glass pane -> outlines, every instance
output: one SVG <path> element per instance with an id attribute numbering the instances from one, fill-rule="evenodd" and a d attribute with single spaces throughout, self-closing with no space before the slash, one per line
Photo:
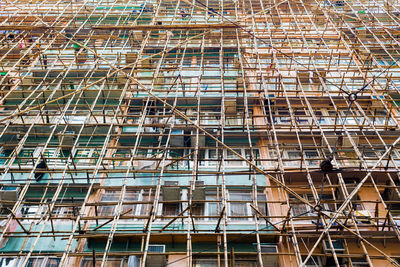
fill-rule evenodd
<path id="1" fill-rule="evenodd" d="M 290 206 L 292 208 L 291 211 L 292 216 L 298 216 L 302 214 L 304 215 L 301 216 L 305 216 L 308 214 L 305 214 L 308 210 L 306 204 L 297 203 L 295 204 L 291 203 Z M 295 199 L 290 199 L 290 202 L 299 202 Z"/>
<path id="2" fill-rule="evenodd" d="M 197 203 L 192 205 L 192 215 L 195 216 L 204 216 L 204 203 Z M 196 218 L 196 220 L 202 220 L 205 218 Z"/>
<path id="3" fill-rule="evenodd" d="M 154 198 L 154 195 L 152 195 L 150 196 L 148 192 L 144 192 L 146 193 L 143 193 L 143 197 L 142 201 L 145 202 L 151 202 L 151 203 L 147 203 L 141 205 L 140 215 L 148 215 L 148 214 L 150 211 L 152 204 L 151 204 L 153 202 Z"/>
<path id="4" fill-rule="evenodd" d="M 19 259 L 11 258 L 0 258 L 0 267 L 12 267 L 17 266 L 17 265 L 19 261 Z"/>
<path id="5" fill-rule="evenodd" d="M 209 260 L 204 260 L 200 261 L 195 261 L 194 264 L 195 267 L 216 267 L 218 266 L 216 261 L 211 260 L 207 261 Z"/>
<path id="6" fill-rule="evenodd" d="M 163 204 L 163 211 L 162 215 L 166 216 L 170 216 L 177 215 L 179 212 L 179 205 L 177 204 L 171 204 L 167 203 L 169 204 Z"/>
<path id="7" fill-rule="evenodd" d="M 43 258 L 30 258 L 27 263 L 25 267 L 40 267 L 44 260 Z"/>
<path id="8" fill-rule="evenodd" d="M 317 158 L 318 158 L 318 153 L 315 149 L 315 151 L 305 151 L 305 156 L 307 160 L 306 161 L 307 166 L 318 166 L 318 160 L 314 160 Z"/>
<path id="9" fill-rule="evenodd" d="M 259 193 L 257 196 L 258 205 L 258 209 L 262 214 L 267 216 L 268 214 L 267 203 L 264 201 L 268 200 L 266 199 L 266 195 L 263 193 Z"/>
<path id="10" fill-rule="evenodd" d="M 300 165 L 301 153 L 298 151 L 288 151 L 287 154 L 287 159 L 292 159 L 290 160 L 286 160 L 284 163 L 285 166 L 290 167 L 299 167 Z"/>
<path id="11" fill-rule="evenodd" d="M 230 166 L 242 166 L 242 160 L 236 155 L 232 152 L 228 150 L 227 151 L 227 159 L 234 159 L 238 161 L 226 161 L 226 164 Z M 241 155 L 241 150 L 239 149 L 234 149 L 234 151 L 240 155 Z"/>
<path id="12" fill-rule="evenodd" d="M 237 192 L 230 192 L 229 195 L 231 201 L 251 201 L 251 197 L 250 192 L 245 193 Z"/>
<path id="13" fill-rule="evenodd" d="M 105 264 L 106 267 L 120 267 L 122 259 L 110 258 L 108 258 Z M 86 258 L 82 260 L 81 267 L 93 267 L 93 260 L 88 258 Z M 96 258 L 96 262 L 95 267 L 99 267 L 101 266 L 102 258 Z"/>
<path id="14" fill-rule="evenodd" d="M 59 263 L 60 263 L 60 259 L 56 258 L 49 258 L 47 262 L 46 267 L 58 267 Z"/>
<path id="15" fill-rule="evenodd" d="M 239 261 L 235 260 L 235 267 L 255 267 L 257 266 L 255 261 Z"/>
<path id="16" fill-rule="evenodd" d="M 217 203 L 209 203 L 208 206 L 208 216 L 218 216 L 217 207 Z M 214 220 L 217 218 L 209 218 Z"/>

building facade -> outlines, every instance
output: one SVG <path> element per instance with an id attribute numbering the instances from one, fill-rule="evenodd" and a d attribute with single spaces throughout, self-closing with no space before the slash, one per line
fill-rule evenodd
<path id="1" fill-rule="evenodd" d="M 215 267 L 353 266 L 400 266 L 400 196 L 399 192 L 400 142 L 400 119 L 398 109 L 400 94 L 399 52 L 400 2 L 392 0 L 301 0 L 297 1 L 253 0 L 146 0 L 142 1 L 120 0 L 20 1 L 0 1 L 0 102 L 0 267 L 40 266 Z"/>

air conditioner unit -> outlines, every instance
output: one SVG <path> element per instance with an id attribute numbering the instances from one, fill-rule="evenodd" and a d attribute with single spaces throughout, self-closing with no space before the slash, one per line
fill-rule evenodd
<path id="1" fill-rule="evenodd" d="M 379 100 L 373 100 L 375 101 L 371 101 L 370 107 L 373 109 L 379 109 L 384 107 L 383 103 Z"/>
<path id="2" fill-rule="evenodd" d="M 199 200 L 205 200 L 205 192 L 204 181 L 196 181 L 195 184 L 195 188 L 192 193 L 192 198 L 194 201 Z"/>
<path id="3" fill-rule="evenodd" d="M 273 255 L 262 255 L 263 267 L 277 267 L 278 265 L 278 249 L 276 245 L 261 245 L 261 253 L 276 253 Z"/>
<path id="4" fill-rule="evenodd" d="M 199 132 L 198 141 L 198 147 L 205 147 L 206 145 L 205 140 L 206 138 L 205 133 Z M 196 131 L 192 131 L 191 140 L 191 146 L 193 146 L 194 147 L 196 143 Z"/>
<path id="5" fill-rule="evenodd" d="M 186 115 L 189 116 L 194 116 L 196 113 L 194 109 L 190 108 L 186 110 Z"/>
<path id="6" fill-rule="evenodd" d="M 330 147 L 334 147 L 336 143 L 338 137 L 336 136 L 326 136 L 327 142 L 326 142 L 324 138 L 321 138 L 321 142 L 323 147 L 327 146 L 329 144 Z"/>
<path id="7" fill-rule="evenodd" d="M 225 113 L 228 114 L 234 114 L 236 113 L 237 105 L 237 99 L 235 98 L 225 98 L 224 101 Z"/>
<path id="8" fill-rule="evenodd" d="M 29 76 L 25 76 L 27 77 L 24 77 L 21 81 L 20 85 L 23 86 L 28 86 L 33 85 L 33 79 Z"/>
<path id="9" fill-rule="evenodd" d="M 305 84 L 309 84 L 310 82 L 310 72 L 308 71 L 304 71 L 300 70 L 298 71 L 297 72 L 297 76 L 300 82 L 300 83 Z"/>
<path id="10" fill-rule="evenodd" d="M 237 90 L 243 91 L 244 87 L 244 81 L 242 76 L 239 76 L 236 81 L 236 86 Z M 247 83 L 247 80 L 246 81 Z"/>
<path id="11" fill-rule="evenodd" d="M 165 181 L 164 183 L 164 187 L 162 187 L 162 192 L 163 200 L 166 201 L 178 201 L 180 200 L 181 190 L 179 186 L 178 187 L 179 183 L 178 181 Z"/>
<path id="12" fill-rule="evenodd" d="M 135 62 L 136 62 L 138 56 L 137 53 L 128 53 L 126 54 L 125 55 L 125 61 L 127 65 L 131 64 Z"/>
<path id="13" fill-rule="evenodd" d="M 73 145 L 75 142 L 75 132 L 73 131 L 68 131 L 63 134 L 60 132 L 58 136 L 59 143 L 63 146 L 73 146 Z M 65 138 L 62 138 L 63 137 Z"/>
<path id="14" fill-rule="evenodd" d="M 347 137 L 343 137 L 343 139 L 342 146 L 345 147 L 353 147 L 353 145 L 351 143 L 350 139 Z M 351 137 L 356 146 L 358 146 L 359 142 L 359 137 L 355 136 L 353 136 Z"/>
<path id="15" fill-rule="evenodd" d="M 331 240 L 334 248 L 335 253 L 340 254 L 345 252 L 345 249 L 343 245 L 342 241 Z M 328 240 L 325 240 L 323 243 L 323 247 L 324 253 L 332 253 L 333 251 L 330 245 Z"/>
<path id="16" fill-rule="evenodd" d="M 158 254 L 159 253 L 165 253 L 165 245 L 150 245 L 148 246 L 148 250 L 149 254 L 147 256 L 146 263 L 146 267 L 161 267 L 165 266 L 166 261 L 166 257 L 167 256 Z"/>
<path id="17" fill-rule="evenodd" d="M 320 77 L 321 77 L 323 81 L 326 77 L 326 71 L 322 69 L 318 69 L 318 71 L 314 71 L 313 73 L 313 77 L 312 79 L 313 83 L 317 84 L 321 84 Z"/>
<path id="18" fill-rule="evenodd" d="M 177 129 L 173 129 L 171 133 L 170 140 L 169 142 L 171 147 L 183 147 L 184 145 L 184 135 L 183 137 L 184 132 L 183 130 Z"/>
<path id="19" fill-rule="evenodd" d="M 397 191 L 393 188 L 389 188 L 385 189 L 385 195 L 386 200 L 393 201 L 400 201 L 399 195 L 398 195 Z"/>
<path id="20" fill-rule="evenodd" d="M 20 188 L 12 184 L 3 185 L 1 189 L 0 190 L 0 200 L 2 201 L 16 201 L 18 198 L 20 190 Z M 14 204 L 9 203 L 5 204 L 4 202 L 1 204 L 4 206 L 11 206 Z"/>
<path id="21" fill-rule="evenodd" d="M 152 68 L 152 59 L 147 56 L 143 58 L 142 57 L 141 66 L 143 68 L 148 68 L 148 69 Z"/>

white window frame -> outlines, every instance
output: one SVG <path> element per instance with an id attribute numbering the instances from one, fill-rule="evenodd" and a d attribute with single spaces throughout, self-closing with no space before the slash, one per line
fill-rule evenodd
<path id="1" fill-rule="evenodd" d="M 222 115 L 221 114 L 220 112 L 209 112 L 211 111 L 207 112 L 201 113 L 200 123 L 205 126 L 208 125 L 219 125 L 221 121 L 215 118 Z M 210 118 L 210 117 L 215 117 L 211 119 Z"/>
<path id="2" fill-rule="evenodd" d="M 283 166 L 286 167 L 300 168 L 301 164 L 301 161 L 300 161 L 302 155 L 300 150 L 284 150 L 283 155 Z M 298 153 L 299 155 L 294 158 L 291 158 L 289 157 L 290 153 Z M 299 157 L 300 159 L 298 159 Z"/>
<path id="3" fill-rule="evenodd" d="M 318 159 L 319 155 L 318 150 L 305 150 L 304 153 L 304 160 L 307 167 L 318 167 L 319 165 Z M 307 152 L 315 153 L 317 154 L 316 157 L 309 157 L 307 156 Z"/>
<path id="4" fill-rule="evenodd" d="M 22 267 L 26 266 L 27 264 L 24 265 L 25 257 L 16 258 L 14 257 L 0 257 L 2 259 L 12 258 L 14 260 L 15 258 L 16 262 L 14 263 L 12 263 L 8 264 L 7 267 Z M 39 267 L 45 267 L 49 266 L 47 264 L 50 259 L 57 259 L 61 260 L 62 259 L 57 257 L 51 256 L 47 256 L 49 257 L 29 257 L 29 259 L 27 260 L 34 259 L 43 259 L 43 261 L 40 265 Z M 7 265 L 0 265 L 0 267 L 6 267 L 6 266 Z"/>
<path id="5" fill-rule="evenodd" d="M 68 124 L 84 124 L 86 121 L 88 117 L 87 115 L 83 116 L 79 115 L 71 114 L 69 115 L 64 115 L 65 119 L 66 120 Z"/>
<path id="6" fill-rule="evenodd" d="M 93 153 L 96 151 L 102 150 L 96 147 L 79 147 L 83 145 L 78 143 L 78 148 L 75 148 L 72 153 L 73 153 L 73 157 L 76 164 L 83 164 L 81 165 L 88 164 L 94 164 L 96 163 L 96 159 L 92 159 L 91 157 L 93 157 Z M 79 152 L 83 152 L 88 153 L 86 157 L 79 156 L 79 158 L 76 157 L 78 157 L 77 154 Z"/>
<path id="7" fill-rule="evenodd" d="M 146 204 L 131 204 L 135 206 L 135 211 L 130 215 L 135 216 L 141 216 L 141 210 L 143 205 L 148 205 Z M 138 199 L 134 201 L 139 201 L 137 202 L 143 201 L 143 197 L 145 190 L 143 189 L 139 189 L 141 190 L 133 190 L 134 192 L 134 194 L 138 193 Z M 127 219 L 129 220 L 121 219 L 118 221 L 121 223 L 130 223 L 133 221 L 141 221 L 145 219 L 135 218 L 133 219 Z M 114 207 L 113 212 L 112 214 L 104 214 L 104 216 L 114 216 L 115 214 L 115 209 L 118 204 L 112 207 Z M 109 201 L 103 200 L 101 201 L 107 203 L 110 202 L 119 202 L 120 194 L 118 196 L 118 200 L 114 201 Z M 127 190 L 126 195 L 127 191 L 129 194 L 131 190 Z M 113 191 L 111 190 L 106 190 L 105 193 L 108 191 Z M 124 198 L 123 204 L 126 200 Z M 101 196 L 102 197 L 104 194 Z"/>
<path id="8" fill-rule="evenodd" d="M 251 195 L 251 191 L 241 191 L 228 189 L 227 200 L 227 205 L 228 213 L 227 211 L 228 216 L 228 220 L 232 222 L 248 222 L 253 220 L 253 218 L 251 216 L 253 216 L 252 211 L 252 209 L 250 205 L 252 204 Z M 234 219 L 230 217 L 234 216 L 231 212 L 231 205 L 233 204 L 240 204 L 245 205 L 245 208 L 246 214 L 240 216 L 250 216 L 249 218 L 243 218 L 237 219 L 239 218 Z M 231 203 L 231 194 L 233 193 L 248 193 L 249 197 L 250 195 L 250 200 L 246 203 Z"/>

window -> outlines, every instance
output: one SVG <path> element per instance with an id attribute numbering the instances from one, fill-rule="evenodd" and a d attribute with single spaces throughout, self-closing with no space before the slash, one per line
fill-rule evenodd
<path id="1" fill-rule="evenodd" d="M 126 149 L 119 149 L 114 153 L 112 157 L 113 157 L 112 164 L 114 168 L 117 167 L 124 165 L 124 163 L 126 163 L 130 160 L 132 155 L 131 156 L 130 150 Z"/>
<path id="2" fill-rule="evenodd" d="M 207 220 L 217 220 L 220 213 L 221 208 L 217 202 L 206 202 L 205 204 L 205 208 L 206 216 L 212 216 L 212 218 L 207 218 Z M 216 201 L 216 200 L 220 200 L 220 197 L 217 199 L 217 196 L 216 191 L 210 191 L 206 192 L 206 200 Z"/>
<path id="3" fill-rule="evenodd" d="M 201 113 L 201 125 L 215 125 L 213 126 L 219 125 L 219 121 L 220 113 L 218 112 L 205 112 L 203 116 Z"/>
<path id="4" fill-rule="evenodd" d="M 299 168 L 302 156 L 301 158 L 301 153 L 300 151 L 296 151 L 292 150 L 294 151 L 286 151 L 286 155 L 285 158 L 286 159 L 283 164 L 287 167 L 295 167 Z"/>
<path id="5" fill-rule="evenodd" d="M 85 122 L 86 118 L 86 116 L 69 115 L 65 115 L 65 119 L 71 124 L 83 124 Z"/>
<path id="6" fill-rule="evenodd" d="M 148 190 L 144 190 L 146 191 L 142 192 L 141 197 L 139 201 L 143 202 L 143 204 L 141 204 L 140 210 L 140 214 L 141 216 L 145 216 L 148 215 L 151 209 L 153 201 L 154 201 L 154 193 L 150 195 L 149 191 Z"/>
<path id="7" fill-rule="evenodd" d="M 341 254 L 345 252 L 345 249 L 342 241 L 340 240 L 331 240 L 332 242 L 333 248 L 337 254 Z M 332 248 L 328 240 L 324 240 L 323 244 L 323 248 L 326 254 L 327 253 L 332 253 Z"/>
<path id="8" fill-rule="evenodd" d="M 346 167 L 357 167 L 359 166 L 359 162 L 357 154 L 353 151 L 354 152 L 348 151 L 346 152 L 338 152 L 338 154 L 341 159 L 342 165 Z"/>
<path id="9" fill-rule="evenodd" d="M 126 261 L 127 261 L 126 259 L 122 258 L 107 258 L 106 266 L 109 267 L 119 267 L 121 266 L 121 262 Z M 81 263 L 80 267 L 93 267 L 93 259 L 91 258 L 84 258 Z M 102 258 L 98 257 L 100 258 L 96 258 L 96 262 L 95 267 L 100 267 L 102 262 Z M 124 264 L 123 266 L 125 266 Z"/>
<path id="10" fill-rule="evenodd" d="M 13 257 L 9 257 L 7 258 L 3 257 L 1 258 L 0 259 L 0 267 L 14 267 L 18 266 L 21 261 L 21 259 L 17 259 Z"/>
<path id="11" fill-rule="evenodd" d="M 179 206 L 181 206 L 177 203 L 164 203 L 162 209 L 162 215 L 165 216 L 174 216 L 179 214 Z"/>
<path id="12" fill-rule="evenodd" d="M 26 267 L 38 267 L 42 266 L 42 265 L 44 261 L 44 259 L 42 258 L 29 258 L 27 262 Z"/>
<path id="13" fill-rule="evenodd" d="M 23 164 L 32 163 L 33 165 L 34 160 L 32 159 L 33 157 L 34 149 L 30 148 L 24 148 L 22 149 L 21 149 L 18 155 L 18 160 L 17 158 L 14 162 L 14 164 Z"/>
<path id="14" fill-rule="evenodd" d="M 199 166 L 204 167 L 211 167 L 218 166 L 219 162 L 216 160 L 221 157 L 222 150 L 210 149 L 204 149 L 204 158 L 199 161 Z M 229 150 L 224 151 L 225 167 L 247 167 L 250 165 L 235 154 Z M 251 161 L 251 156 L 250 149 L 241 148 L 237 148 L 233 150 L 243 157 Z M 253 148 L 253 152 L 254 160 L 256 165 L 260 165 L 260 152 L 258 148 Z M 191 152 L 189 151 L 186 153 L 188 154 Z M 218 157 L 216 156 L 218 151 Z M 193 161 L 191 164 L 193 165 Z"/>
<path id="15" fill-rule="evenodd" d="M 256 261 L 244 260 L 235 260 L 234 262 L 234 266 L 237 267 L 255 267 L 257 266 L 257 262 Z"/>
<path id="16" fill-rule="evenodd" d="M 74 215 L 74 211 L 73 206 L 55 206 L 52 211 L 52 214 L 57 215 L 57 218 L 68 217 Z M 81 201 L 83 201 L 82 199 Z"/>
<path id="17" fill-rule="evenodd" d="M 250 192 L 233 191 L 229 191 L 229 217 L 231 220 L 238 221 L 248 220 L 251 218 L 246 218 L 243 216 L 251 216 L 251 209 L 250 205 L 251 201 L 251 196 Z"/>
<path id="18" fill-rule="evenodd" d="M 4 157 L 2 158 L 0 158 L 0 164 L 1 166 L 6 165 L 9 161 L 9 159 L 6 159 L 11 155 L 12 151 L 13 150 L 5 150 L 2 146 L 1 148 L 0 157 Z"/>
<path id="19" fill-rule="evenodd" d="M 111 202 L 116 202 L 118 203 L 120 199 L 121 191 L 119 190 L 107 190 L 101 197 L 100 203 L 104 203 Z M 115 208 L 117 204 L 113 205 L 108 205 L 100 206 L 99 213 L 99 215 L 103 216 L 107 216 L 114 215 Z M 123 202 L 134 202 L 139 200 L 140 191 L 129 191 L 127 190 L 124 197 Z M 137 207 L 137 204 L 123 204 L 122 207 L 122 213 L 124 213 L 130 210 L 129 215 L 134 215 Z"/>
<path id="20" fill-rule="evenodd" d="M 320 125 L 325 125 L 330 124 L 330 122 L 328 118 L 326 117 L 325 112 L 321 110 L 322 111 L 315 111 L 315 115 L 317 120 Z"/>
<path id="21" fill-rule="evenodd" d="M 294 115 L 296 120 L 298 124 L 303 124 L 301 125 L 309 124 L 309 118 L 307 116 L 306 112 L 303 110 L 295 110 Z"/>
<path id="22" fill-rule="evenodd" d="M 218 265 L 216 260 L 194 260 L 194 267 L 217 267 Z"/>
<path id="23" fill-rule="evenodd" d="M 306 204 L 302 203 L 296 198 L 295 197 L 290 195 L 289 198 L 289 204 L 291 208 L 291 216 L 295 217 L 306 216 L 307 216 L 310 211 L 310 209 Z M 310 199 L 312 199 L 312 195 L 308 195 Z M 303 196 L 304 197 L 307 199 L 307 195 Z"/>
<path id="24" fill-rule="evenodd" d="M 263 215 L 268 216 L 268 212 L 267 199 L 265 194 L 263 193 L 258 193 L 257 196 L 257 207 L 258 209 Z M 252 211 L 253 215 L 255 212 L 253 209 Z"/>
<path id="25" fill-rule="evenodd" d="M 258 148 L 253 148 L 253 158 L 254 156 L 253 161 L 254 161 L 256 165 L 260 165 L 259 158 L 260 160 L 260 153 Z M 251 150 L 249 149 L 244 149 L 244 156 L 247 160 L 251 161 L 252 157 L 251 156 Z M 247 167 L 248 165 L 249 167 L 249 164 L 245 163 Z"/>
<path id="26" fill-rule="evenodd" d="M 226 158 L 225 165 L 231 167 L 244 167 L 249 165 L 248 163 L 240 158 L 231 151 L 229 150 L 225 150 L 226 155 L 225 158 Z M 250 149 L 233 149 L 234 151 L 240 155 L 248 160 L 251 160 L 251 156 Z M 253 152 L 254 160 L 257 165 L 260 162 L 256 160 L 260 158 L 259 148 L 253 148 Z"/>
<path id="27" fill-rule="evenodd" d="M 208 158 L 212 160 L 216 160 L 214 161 L 208 161 L 208 165 L 211 166 L 216 166 L 217 164 L 217 150 L 215 149 L 208 149 Z"/>
<path id="28" fill-rule="evenodd" d="M 204 218 L 196 218 L 196 220 L 209 221 L 213 221 L 218 220 L 221 210 L 221 197 L 217 198 L 216 191 L 209 190 L 205 190 L 205 200 L 208 202 L 203 202 L 201 203 L 194 200 L 192 206 L 192 212 L 194 216 L 204 216 Z"/>
<path id="29" fill-rule="evenodd" d="M 306 165 L 309 167 L 318 167 L 319 165 L 319 163 L 317 159 L 319 156 L 317 150 L 307 150 L 305 151 Z"/>
<path id="30" fill-rule="evenodd" d="M 37 205 L 28 205 L 24 204 L 21 209 L 21 212 L 24 218 L 24 219 L 29 220 L 29 218 L 38 218 L 42 216 L 46 211 L 47 207 L 44 207 L 42 204 L 41 206 Z"/>
<path id="31" fill-rule="evenodd" d="M 58 267 L 60 262 L 60 258 L 52 257 L 30 257 L 24 267 Z M 14 257 L 11 257 L 7 258 L 0 258 L 0 267 L 22 267 L 25 258 L 24 257 L 17 259 Z"/>
<path id="32" fill-rule="evenodd" d="M 192 215 L 195 216 L 204 216 L 205 214 L 205 204 L 203 203 L 193 203 L 192 206 L 191 211 L 192 209 Z M 197 220 L 204 220 L 204 218 L 194 218 Z"/>
<path id="33" fill-rule="evenodd" d="M 93 164 L 97 162 L 98 158 L 100 155 L 100 149 L 92 148 L 78 148 L 75 153 L 75 154 L 74 158 L 75 162 L 80 163 Z"/>
<path id="34" fill-rule="evenodd" d="M 381 110 L 373 109 L 375 110 L 371 110 L 369 115 L 373 118 L 370 118 L 371 123 L 375 125 L 385 125 L 386 123 L 389 125 L 395 125 L 394 121 L 393 120 L 390 115 L 387 114 L 386 110 L 382 109 Z"/>
<path id="35" fill-rule="evenodd" d="M 60 262 L 60 259 L 56 258 L 49 258 L 46 264 L 46 267 L 58 267 Z"/>
<path id="36" fill-rule="evenodd" d="M 368 267 L 370 266 L 367 260 L 365 259 L 367 258 L 350 258 L 351 264 L 354 267 Z"/>
<path id="37" fill-rule="evenodd" d="M 332 240 L 333 247 L 335 251 L 336 254 L 341 254 L 345 253 L 345 249 L 342 241 L 340 240 Z M 325 261 L 323 266 L 330 267 L 335 267 L 337 266 L 335 262 L 334 257 L 325 257 L 327 258 L 323 260 Z M 332 253 L 332 249 L 330 245 L 328 240 L 324 240 L 323 245 L 323 249 L 325 253 Z M 338 259 L 340 266 L 341 266 L 347 262 L 347 259 L 342 257 L 338 257 Z"/>
<path id="38" fill-rule="evenodd" d="M 269 149 L 268 152 L 268 161 L 265 161 L 267 166 L 271 168 L 276 169 L 278 166 L 278 154 L 276 150 L 274 149 Z"/>
<path id="39" fill-rule="evenodd" d="M 242 160 L 236 155 L 231 151 L 230 150 L 226 150 L 226 156 L 227 162 L 226 160 L 226 165 L 233 166 L 242 166 Z M 232 149 L 239 154 L 241 154 L 241 150 L 239 149 Z M 233 160 L 228 160 L 230 159 L 235 159 Z"/>
<path id="40" fill-rule="evenodd" d="M 276 111 L 276 116 L 275 114 L 274 121 L 278 124 L 290 124 L 291 122 L 291 120 L 289 112 L 287 109 L 281 109 Z"/>
<path id="41" fill-rule="evenodd" d="M 300 202 L 298 199 L 293 196 L 289 196 L 289 204 L 291 208 L 291 212 L 292 216 L 296 217 L 296 216 L 300 217 L 307 216 L 312 216 L 316 215 L 312 209 L 312 208 L 305 204 Z M 326 193 L 321 195 L 320 204 L 324 210 L 333 212 L 336 211 L 336 207 L 335 200 L 333 196 L 333 194 Z M 301 194 L 302 197 L 307 200 L 311 203 L 316 203 L 312 194 Z M 306 221 L 297 219 L 296 221 L 302 223 Z M 338 199 L 336 195 L 336 200 Z"/>

